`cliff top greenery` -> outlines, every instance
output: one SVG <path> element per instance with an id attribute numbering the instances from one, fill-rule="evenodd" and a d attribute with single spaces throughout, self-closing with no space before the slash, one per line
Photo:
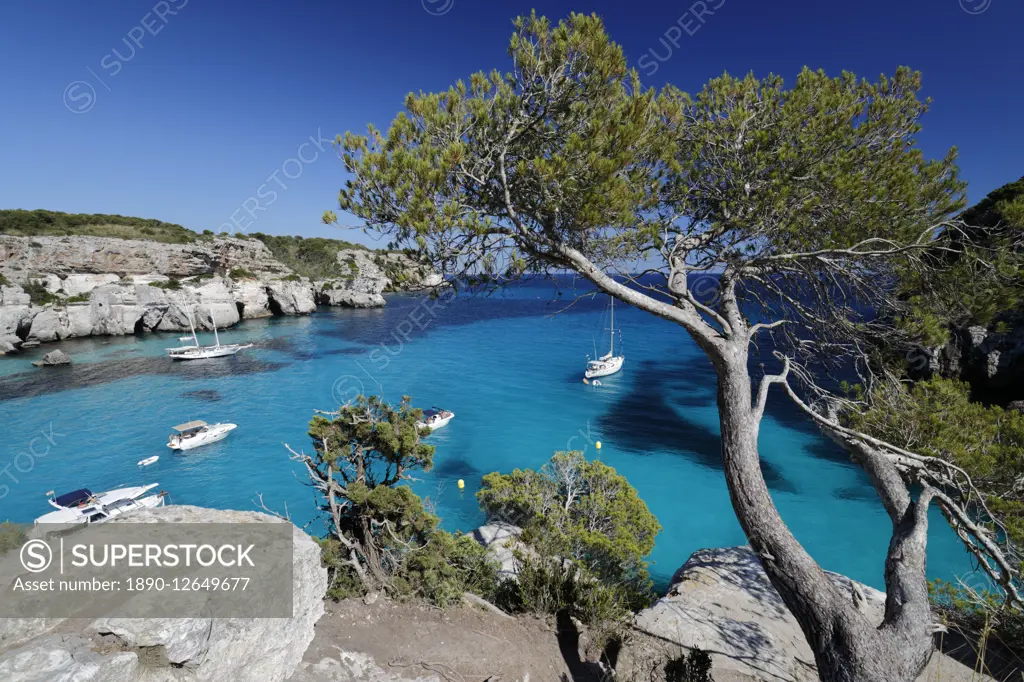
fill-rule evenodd
<path id="1" fill-rule="evenodd" d="M 16 236 L 69 236 L 74 235 L 108 237 L 127 239 L 145 239 L 168 243 L 188 243 L 199 240 L 201 235 L 180 225 L 153 219 L 101 214 L 71 214 L 53 211 L 12 209 L 0 211 L 0 234 Z"/>

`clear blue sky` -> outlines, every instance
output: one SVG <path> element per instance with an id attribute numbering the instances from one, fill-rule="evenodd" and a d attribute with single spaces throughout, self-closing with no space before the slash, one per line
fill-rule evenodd
<path id="1" fill-rule="evenodd" d="M 1021 0 L 797 0 L 706 0 L 695 8 L 718 8 L 697 20 L 688 2 L 463 0 L 307 0 L 27 1 L 5 3 L 0 25 L 0 158 L 3 164 L 0 207 L 146 216 L 218 232 L 234 212 L 249 231 L 367 239 L 319 224 L 323 210 L 336 207 L 336 194 L 345 176 L 330 148 L 311 163 L 285 162 L 300 153 L 309 161 L 318 150 L 307 140 L 388 123 L 411 90 L 439 90 L 474 71 L 505 67 L 511 17 L 534 8 L 552 18 L 572 11 L 597 11 L 649 85 L 675 84 L 691 92 L 721 72 L 781 73 L 790 82 L 804 64 L 836 74 L 843 68 L 871 78 L 905 64 L 923 72 L 925 92 L 935 100 L 921 139 L 925 152 L 937 157 L 956 144 L 972 201 L 1024 173 L 1024 50 L 1021 46 L 1024 6 Z M 241 205 L 262 186 L 264 208 L 253 225 Z"/>

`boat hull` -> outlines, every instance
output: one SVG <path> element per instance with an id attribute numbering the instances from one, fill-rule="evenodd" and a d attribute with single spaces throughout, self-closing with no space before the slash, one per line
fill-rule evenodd
<path id="1" fill-rule="evenodd" d="M 599 364 L 588 366 L 585 372 L 585 377 L 589 379 L 607 376 L 617 373 L 621 370 L 624 362 L 624 356 L 618 356 L 609 359 L 608 361 L 604 361 Z"/>
<path id="2" fill-rule="evenodd" d="M 453 413 L 452 415 L 435 421 L 433 423 L 429 424 L 423 421 L 417 422 L 417 426 L 422 430 L 429 429 L 434 431 L 445 426 L 456 416 Z"/>
<path id="3" fill-rule="evenodd" d="M 179 361 L 209 359 L 234 355 L 242 350 L 252 346 L 246 345 L 244 346 L 231 346 L 211 347 L 179 351 L 179 349 L 168 349 L 168 355 L 174 360 Z"/>

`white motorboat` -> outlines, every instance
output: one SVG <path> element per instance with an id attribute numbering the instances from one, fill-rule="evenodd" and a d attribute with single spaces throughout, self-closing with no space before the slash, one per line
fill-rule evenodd
<path id="1" fill-rule="evenodd" d="M 191 314 L 188 314 L 194 345 L 165 349 L 170 357 L 175 360 L 187 360 L 208 359 L 233 355 L 244 349 L 251 348 L 253 344 L 220 344 L 216 322 L 211 308 L 210 312 L 215 340 L 215 346 L 203 346 L 199 344 Z M 188 340 L 189 337 L 180 337 L 179 340 Z"/>
<path id="2" fill-rule="evenodd" d="M 453 412 L 435 407 L 434 408 L 423 411 L 423 419 L 417 422 L 417 428 L 424 429 L 436 430 L 447 425 L 451 420 L 455 416 Z"/>
<path id="3" fill-rule="evenodd" d="M 612 297 L 610 307 L 610 344 L 608 352 L 596 360 L 588 360 L 585 372 L 585 380 L 615 374 L 621 370 L 624 362 L 624 355 L 615 355 L 614 304 L 614 299 Z"/>
<path id="4" fill-rule="evenodd" d="M 176 433 L 171 435 L 167 444 L 169 448 L 176 450 L 187 450 L 222 440 L 233 430 L 237 428 L 237 424 L 225 423 L 208 424 L 204 421 L 196 420 L 172 427 Z"/>
<path id="5" fill-rule="evenodd" d="M 167 446 L 174 450 L 188 450 L 221 440 L 237 427 L 237 424 L 226 423 L 208 424 L 204 421 L 196 420 L 172 427 L 175 433 L 170 436 Z"/>
<path id="6" fill-rule="evenodd" d="M 127 487 L 99 493 L 94 493 L 87 489 L 81 489 L 55 497 L 52 491 L 48 493 L 50 506 L 56 507 L 56 511 L 45 514 L 35 520 L 35 524 L 93 524 L 106 522 L 113 518 L 140 509 L 164 506 L 166 493 L 162 492 L 152 495 L 145 494 L 160 485 L 155 483 L 142 486 Z"/>

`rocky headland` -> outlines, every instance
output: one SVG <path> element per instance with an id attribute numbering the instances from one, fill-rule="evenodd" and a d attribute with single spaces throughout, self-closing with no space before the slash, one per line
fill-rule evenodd
<path id="1" fill-rule="evenodd" d="M 341 247 L 333 253 L 338 277 L 319 279 L 302 276 L 276 258 L 260 239 L 217 237 L 183 243 L 90 236 L 0 236 L 0 354 L 15 352 L 23 346 L 84 336 L 137 334 L 152 331 L 180 332 L 189 330 L 189 313 L 200 330 L 232 326 L 241 320 L 281 315 L 311 314 L 318 305 L 370 307 L 386 305 L 382 294 L 389 291 L 414 291 L 440 286 L 443 278 L 403 253 Z"/>

